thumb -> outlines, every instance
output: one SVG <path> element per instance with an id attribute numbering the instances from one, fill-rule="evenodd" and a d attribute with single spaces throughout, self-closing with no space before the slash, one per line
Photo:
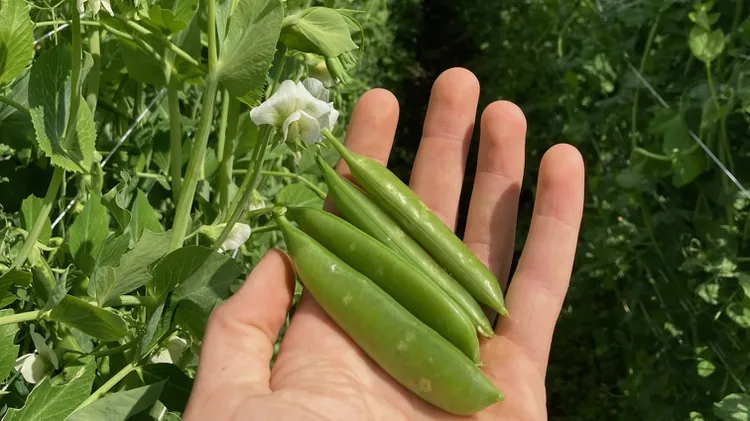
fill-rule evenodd
<path id="1" fill-rule="evenodd" d="M 269 251 L 261 260 L 238 291 L 213 311 L 207 322 L 196 379 L 186 413 L 194 411 L 201 413 L 215 405 L 223 406 L 237 404 L 225 400 L 242 399 L 252 395 L 270 392 L 270 363 L 273 353 L 273 347 L 291 304 L 295 279 L 294 270 L 290 260 L 282 251 L 273 249 Z M 219 395 L 221 402 L 214 401 Z"/>

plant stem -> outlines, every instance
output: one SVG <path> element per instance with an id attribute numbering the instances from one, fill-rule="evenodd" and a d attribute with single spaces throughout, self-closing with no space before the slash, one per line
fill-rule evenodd
<path id="1" fill-rule="evenodd" d="M 179 57 L 191 64 L 197 67 L 200 67 L 200 63 L 186 52 L 173 43 L 161 36 L 156 34 L 144 27 L 133 21 L 122 18 L 127 26 L 139 33 L 146 36 L 157 40 Z M 215 8 L 215 5 L 209 5 L 209 9 L 213 7 Z"/>
<path id="2" fill-rule="evenodd" d="M 258 187 L 260 174 L 262 169 L 265 153 L 268 146 L 273 136 L 274 127 L 265 125 L 261 127 L 255 155 L 256 159 L 250 164 L 253 166 L 252 172 L 246 175 L 243 185 L 237 195 L 240 199 L 236 201 L 226 225 L 213 245 L 213 249 L 216 251 L 228 236 L 235 223 L 239 220 L 251 198 L 254 190 Z"/>
<path id="3" fill-rule="evenodd" d="M 633 150 L 634 152 L 649 158 L 661 161 L 671 162 L 671 158 L 668 156 L 659 154 L 652 152 L 640 147 L 635 147 Z"/>
<path id="4" fill-rule="evenodd" d="M 230 202 L 229 197 L 229 189 L 232 183 L 232 179 L 234 160 L 234 154 L 236 147 L 236 141 L 240 112 L 240 103 L 235 97 L 230 97 L 227 124 L 225 144 L 219 168 L 220 174 L 220 207 L 222 215 L 226 215 L 229 211 Z"/>
<path id="5" fill-rule="evenodd" d="M 7 97 L 0 95 L 0 103 L 3 103 L 8 105 L 14 108 L 18 111 L 30 117 L 30 113 L 28 108 L 17 102 Z"/>
<path id="6" fill-rule="evenodd" d="M 647 62 L 662 14 L 663 10 L 659 12 L 652 24 L 642 56 L 638 71 L 642 74 L 645 70 Z M 636 89 L 634 96 L 631 114 L 631 139 L 632 147 L 634 150 L 637 146 L 636 132 L 637 130 L 637 114 L 639 103 L 640 89 Z"/>
<path id="7" fill-rule="evenodd" d="M 44 226 L 44 222 L 48 220 L 52 206 L 55 200 L 64 177 L 64 168 L 56 167 L 49 185 L 40 210 L 22 248 L 16 258 L 13 264 L 13 268 L 19 268 L 25 263 L 36 243 Z"/>
<path id="8" fill-rule="evenodd" d="M 262 170 L 260 175 L 275 177 L 280 177 L 291 178 L 296 180 L 304 184 L 316 193 L 320 198 L 325 199 L 326 197 L 326 193 L 309 180 L 300 175 L 295 173 L 276 171 Z M 243 174 L 247 173 L 247 170 L 234 170 L 234 174 Z M 670 158 L 666 157 L 667 161 Z"/>
<path id="9" fill-rule="evenodd" d="M 135 346 L 137 342 L 132 341 L 113 348 L 110 348 L 105 350 L 92 353 L 91 355 L 98 358 L 99 357 L 107 356 L 117 354 L 127 350 Z"/>
<path id="10" fill-rule="evenodd" d="M 170 252 L 182 246 L 188 227 L 191 209 L 197 184 L 203 163 L 212 121 L 218 81 L 215 74 L 209 73 L 203 98 L 203 102 L 200 120 L 184 180 L 181 189 L 172 230 L 172 236 L 170 246 Z"/>
<path id="11" fill-rule="evenodd" d="M 208 49 L 208 67 L 210 73 L 214 73 L 216 70 L 218 62 L 217 52 L 216 27 L 216 1 L 207 1 L 207 27 Z"/>
<path id="12" fill-rule="evenodd" d="M 264 226 L 255 228 L 252 229 L 252 234 L 259 234 L 272 231 L 279 230 L 279 227 L 275 224 L 269 224 Z"/>
<path id="13" fill-rule="evenodd" d="M 170 244 L 170 251 L 182 247 L 188 227 L 192 205 L 199 176 L 203 168 L 203 163 L 212 121 L 218 83 L 218 76 L 216 72 L 217 62 L 216 29 L 215 18 L 216 14 L 214 1 L 207 1 L 207 35 L 209 47 L 209 71 L 206 83 L 206 88 L 203 94 L 203 101 L 201 113 L 201 117 L 192 149 L 185 178 L 177 205 L 175 217 L 172 229 L 173 233 Z"/>
<path id="14" fill-rule="evenodd" d="M 170 130 L 170 169 L 172 192 L 175 203 L 179 201 L 182 179 L 181 169 L 182 167 L 182 144 L 181 119 L 178 91 L 179 85 L 176 75 L 170 75 L 167 89 L 168 95 L 169 110 Z"/>
<path id="15" fill-rule="evenodd" d="M 71 75 L 71 88 L 68 120 L 63 145 L 65 148 L 70 147 L 76 132 L 75 128 L 77 123 L 81 96 L 80 85 L 80 77 L 82 61 L 82 53 L 81 26 L 80 17 L 77 11 L 76 4 L 76 0 L 71 0 L 71 5 L 73 9 L 71 27 L 72 49 L 71 62 L 72 66 Z"/>
<path id="16" fill-rule="evenodd" d="M 14 314 L 4 316 L 0 317 L 0 326 L 9 324 L 26 322 L 36 320 L 42 315 L 42 311 L 38 310 L 34 310 L 36 311 L 31 311 Z"/>
<path id="17" fill-rule="evenodd" d="M 226 161 L 231 161 L 233 152 L 233 146 L 228 149 L 226 144 L 229 121 L 229 117 L 231 104 L 231 94 L 225 89 L 222 94 L 222 105 L 220 125 L 219 129 L 217 147 L 217 155 L 220 159 L 219 182 L 220 213 L 226 213 L 229 202 L 228 196 L 231 179 L 231 170 L 228 174 L 225 170 Z"/>
<path id="18" fill-rule="evenodd" d="M 137 368 L 137 364 L 132 363 L 125 366 L 98 389 L 92 393 L 89 397 L 76 408 L 74 412 L 75 412 L 92 403 L 100 398 L 110 390 L 118 383 L 123 379 L 131 372 Z"/>
<path id="19" fill-rule="evenodd" d="M 89 38 L 89 52 L 93 59 L 93 65 L 88 75 L 86 90 L 86 101 L 93 114 L 96 110 L 98 98 L 98 93 L 100 81 L 101 58 L 100 41 L 100 34 L 101 30 L 99 27 L 95 27 L 91 32 Z"/>
<path id="20" fill-rule="evenodd" d="M 111 302 L 111 306 L 115 307 L 128 306 L 152 306 L 155 302 L 154 298 L 147 296 L 142 296 L 124 295 L 116 298 Z"/>

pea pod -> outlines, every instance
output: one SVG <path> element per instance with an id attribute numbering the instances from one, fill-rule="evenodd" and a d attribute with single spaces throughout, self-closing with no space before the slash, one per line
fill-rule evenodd
<path id="1" fill-rule="evenodd" d="M 418 197 L 414 192 L 389 170 L 371 158 L 351 152 L 329 132 L 325 131 L 325 136 L 341 155 L 346 162 L 354 178 L 371 197 L 412 237 L 423 247 L 476 299 L 503 315 L 507 313 L 498 281 L 492 273 L 474 254 Z"/>
<path id="2" fill-rule="evenodd" d="M 305 233 L 295 227 L 283 216 L 279 216 L 277 220 L 298 275 L 306 289 L 340 328 L 371 358 L 386 372 L 401 384 L 425 400 L 442 409 L 457 415 L 467 415 L 472 414 L 502 399 L 502 394 L 461 351 L 406 310 L 395 300 L 366 277 L 352 268 Z"/>
<path id="3" fill-rule="evenodd" d="M 492 338 L 494 332 L 482 309 L 470 294 L 454 279 L 413 239 L 401 229 L 395 221 L 369 199 L 366 194 L 348 180 L 332 169 L 321 156 L 316 156 L 317 163 L 329 188 L 328 192 L 333 198 L 337 208 L 346 220 L 398 253 L 408 260 L 417 268 L 423 271 L 431 281 L 440 287 L 445 294 L 455 301 L 472 322 L 481 335 Z"/>
<path id="4" fill-rule="evenodd" d="M 419 319 L 457 347 L 477 364 L 481 364 L 479 353 L 479 345 L 474 327 L 468 318 L 446 294 L 408 261 L 378 241 L 342 219 L 321 209 L 306 207 L 288 209 L 286 216 L 298 224 L 303 231 L 354 269 L 371 280 Z"/>

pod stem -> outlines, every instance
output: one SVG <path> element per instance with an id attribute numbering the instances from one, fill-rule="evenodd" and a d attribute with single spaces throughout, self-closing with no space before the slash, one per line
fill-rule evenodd
<path id="1" fill-rule="evenodd" d="M 349 150 L 348 150 L 344 144 L 339 141 L 328 129 L 323 129 L 322 133 L 326 139 L 346 161 L 355 158 L 354 154 Z"/>

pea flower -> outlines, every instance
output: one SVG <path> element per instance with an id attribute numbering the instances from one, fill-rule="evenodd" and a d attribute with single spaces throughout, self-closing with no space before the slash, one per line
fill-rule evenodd
<path id="1" fill-rule="evenodd" d="M 84 14 L 84 2 L 88 1 L 91 7 L 93 15 L 97 15 L 102 7 L 111 15 L 109 16 L 114 16 L 114 14 L 110 4 L 110 0 L 77 0 L 77 8 L 80 14 Z"/>
<path id="2" fill-rule="evenodd" d="M 250 117 L 256 125 L 268 124 L 282 130 L 284 141 L 290 140 L 301 139 L 308 144 L 318 143 L 322 139 L 321 129 L 331 130 L 340 113 L 328 101 L 329 94 L 323 83 L 315 79 L 309 78 L 302 82 L 295 83 L 291 80 L 283 81 L 277 91 L 264 102 L 250 111 Z"/>
<path id="3" fill-rule="evenodd" d="M 51 363 L 47 362 L 42 356 L 36 353 L 28 353 L 17 358 L 14 366 L 16 370 L 20 372 L 26 382 L 33 384 L 39 383 L 53 367 Z"/>
<path id="4" fill-rule="evenodd" d="M 247 241 L 251 234 L 251 228 L 247 224 L 241 223 L 236 223 L 232 228 L 228 236 L 222 244 L 221 248 L 226 251 L 239 249 L 243 244 Z"/>
<path id="5" fill-rule="evenodd" d="M 186 340 L 178 336 L 174 336 L 167 341 L 166 345 L 158 350 L 150 359 L 150 363 L 162 363 L 179 364 L 183 357 L 183 355 L 188 347 L 188 344 Z"/>

